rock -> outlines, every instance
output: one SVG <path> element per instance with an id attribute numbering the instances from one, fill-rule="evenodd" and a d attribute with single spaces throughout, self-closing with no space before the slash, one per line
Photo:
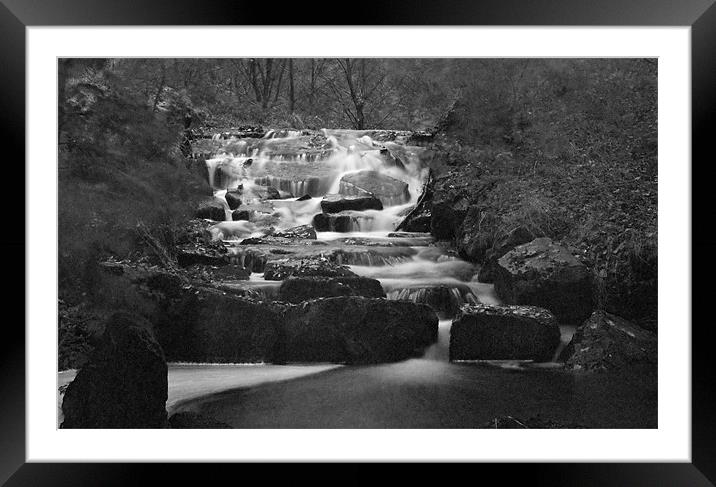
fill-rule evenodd
<path id="1" fill-rule="evenodd" d="M 498 260 L 495 277 L 495 292 L 506 304 L 527 304 L 547 308 L 557 317 L 561 324 L 578 326 L 592 313 L 592 276 L 588 269 L 581 263 L 565 248 L 554 243 L 548 238 L 538 238 L 529 243 L 518 246 Z"/>
<path id="2" fill-rule="evenodd" d="M 423 208 L 422 210 L 414 212 L 407 216 L 406 219 L 401 222 L 400 229 L 409 232 L 417 232 L 426 233 L 431 231 L 432 212 L 430 208 Z"/>
<path id="3" fill-rule="evenodd" d="M 408 302 L 393 301 L 377 298 L 350 296 L 318 299 L 291 306 L 286 312 L 285 318 L 286 322 L 283 351 L 286 362 L 333 362 L 353 364 L 391 362 L 406 359 L 420 353 L 424 348 L 437 340 L 437 317 L 429 307 Z"/>
<path id="4" fill-rule="evenodd" d="M 279 190 L 271 186 L 267 186 L 265 192 L 264 198 L 267 199 L 281 199 L 281 194 Z"/>
<path id="5" fill-rule="evenodd" d="M 379 199 L 384 206 L 392 206 L 407 203 L 410 199 L 409 185 L 404 182 L 385 175 L 377 171 L 367 170 L 345 175 L 340 179 L 339 193 L 343 195 L 354 196 L 373 196 Z"/>
<path id="6" fill-rule="evenodd" d="M 478 276 L 478 282 L 489 283 L 493 282 L 495 278 L 498 259 L 516 247 L 534 240 L 538 236 L 524 226 L 521 226 L 514 229 L 501 239 L 485 252 L 485 256 L 483 264 L 480 269 Z"/>
<path id="7" fill-rule="evenodd" d="M 298 200 L 295 201 L 304 201 L 312 199 L 312 196 L 309 194 L 304 194 L 304 195 L 296 199 Z"/>
<path id="8" fill-rule="evenodd" d="M 93 353 L 87 365 L 82 368 L 65 392 L 62 407 L 64 418 L 61 428 L 163 428 L 167 426 L 167 415 L 165 407 L 167 398 L 167 366 L 163 351 L 151 332 L 151 324 L 140 317 L 119 311 L 109 318 L 99 346 Z"/>
<path id="9" fill-rule="evenodd" d="M 331 262 L 326 259 L 317 258 L 313 259 L 294 259 L 288 258 L 267 262 L 264 271 L 264 278 L 267 280 L 283 280 L 289 277 L 356 277 L 356 274 L 351 271 L 347 266 L 339 265 Z"/>
<path id="10" fill-rule="evenodd" d="M 207 219 L 215 221 L 224 221 L 226 218 L 226 213 L 224 205 L 219 200 L 213 199 L 202 202 L 195 212 L 195 218 Z"/>
<path id="11" fill-rule="evenodd" d="M 545 309 L 532 306 L 495 306 L 480 304 L 463 306 L 459 317 L 453 324 L 450 331 L 450 360 L 531 360 L 543 362 L 551 361 L 560 342 L 560 331 L 554 315 Z"/>
<path id="12" fill-rule="evenodd" d="M 193 412 L 187 411 L 173 414 L 169 419 L 169 427 L 173 429 L 229 429 L 232 427 L 227 424 L 210 417 Z"/>
<path id="13" fill-rule="evenodd" d="M 317 237 L 316 232 L 313 226 L 309 224 L 290 228 L 276 233 L 272 236 L 280 238 L 301 239 L 311 239 L 315 240 Z"/>
<path id="14" fill-rule="evenodd" d="M 443 191 L 436 189 L 431 208 L 431 218 L 430 231 L 435 238 L 442 240 L 453 240 L 457 235 L 457 230 L 461 225 L 467 214 L 470 205 L 468 196 L 458 191 Z"/>
<path id="15" fill-rule="evenodd" d="M 636 365 L 657 366 L 658 342 L 656 334 L 639 327 L 618 316 L 601 311 L 595 311 L 584 324 L 577 329 L 571 341 L 561 354 L 560 360 L 565 361 L 567 367 L 576 370 L 594 371 L 599 370 L 628 369 Z"/>
<path id="16" fill-rule="evenodd" d="M 282 325 L 283 308 L 279 305 L 265 301 L 258 301 L 237 296 L 218 290 L 206 287 L 197 287 L 183 291 L 180 299 L 160 302 L 155 321 L 157 337 L 170 361 L 191 362 L 241 363 L 270 362 L 274 359 L 274 347 Z"/>
<path id="17" fill-rule="evenodd" d="M 490 211 L 478 205 L 472 205 L 468 209 L 461 223 L 456 231 L 456 246 L 461 257 L 469 261 L 481 263 L 485 261 L 487 252 L 493 246 L 494 224 L 494 217 Z"/>
<path id="18" fill-rule="evenodd" d="M 338 213 L 342 211 L 349 210 L 361 211 L 368 210 L 383 210 L 383 205 L 380 200 L 371 195 L 357 196 L 331 195 L 325 195 L 321 202 L 321 208 L 324 213 Z"/>
<path id="19" fill-rule="evenodd" d="M 385 298 L 385 294 L 379 280 L 357 276 L 355 277 L 337 277 L 333 278 L 319 277 L 290 277 L 284 280 L 280 287 L 278 299 L 285 302 L 296 303 L 322 297 L 351 296 L 359 296 L 381 298 Z"/>
<path id="20" fill-rule="evenodd" d="M 251 219 L 251 211 L 249 210 L 244 209 L 240 210 L 237 209 L 232 212 L 232 220 L 235 221 L 239 221 L 243 220 L 248 221 Z"/>
<path id="21" fill-rule="evenodd" d="M 241 195 L 238 191 L 229 191 L 224 195 L 230 210 L 235 210 L 242 204 Z"/>
<path id="22" fill-rule="evenodd" d="M 398 230 L 413 232 L 431 232 L 432 208 L 435 182 L 432 170 L 429 170 L 428 176 L 421 190 L 420 196 L 415 206 L 408 211 L 405 215 L 400 214 L 405 217 L 395 229 Z"/>
<path id="23" fill-rule="evenodd" d="M 318 231 L 349 232 L 350 232 L 357 228 L 353 217 L 349 214 L 331 214 L 321 213 L 315 215 L 312 221 L 312 226 Z"/>
<path id="24" fill-rule="evenodd" d="M 225 246 L 218 242 L 210 242 L 203 244 L 184 244 L 176 247 L 177 263 L 183 267 L 188 267 L 194 265 L 202 265 L 219 266 L 228 264 L 229 257 Z"/>
<path id="25" fill-rule="evenodd" d="M 400 158 L 392 153 L 386 148 L 382 148 L 379 152 L 387 168 L 388 167 L 396 167 L 402 170 L 405 170 L 405 165 Z"/>

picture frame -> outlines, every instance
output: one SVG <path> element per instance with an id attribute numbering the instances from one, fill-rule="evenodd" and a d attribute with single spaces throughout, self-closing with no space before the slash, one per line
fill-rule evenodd
<path id="1" fill-rule="evenodd" d="M 716 9 L 713 0 L 690 0 L 677 3 L 644 0 L 591 2 L 582 0 L 557 0 L 468 2 L 461 0 L 447 7 L 424 3 L 419 9 L 404 2 L 396 2 L 374 9 L 355 9 L 349 19 L 356 25 L 378 25 L 593 26 L 691 26 L 692 96 L 692 161 L 699 157 L 704 159 L 701 167 L 692 162 L 692 192 L 693 222 L 708 221 L 710 201 L 695 191 L 697 183 L 705 184 L 705 159 L 716 100 Z M 248 20 L 274 25 L 294 25 L 299 19 L 313 25 L 317 21 L 307 12 L 302 15 L 292 10 L 272 9 L 270 15 L 263 14 L 257 5 L 242 1 L 190 2 L 145 1 L 139 9 L 116 0 L 89 1 L 79 0 L 23 2 L 19 0 L 4 0 L 0 6 L 0 65 L 4 66 L 0 106 L 3 130 L 15 160 L 25 160 L 25 29 L 30 26 L 193 25 L 249 25 Z M 545 485 L 640 485 L 714 485 L 716 479 L 716 424 L 712 414 L 716 397 L 710 352 L 710 322 L 692 320 L 692 462 L 664 464 L 522 464 L 518 470 Z M 10 485 L 106 485 L 105 478 L 117 482 L 137 478 L 141 469 L 158 471 L 162 466 L 143 464 L 93 464 L 87 465 L 26 463 L 25 334 L 18 321 L 6 324 L 0 393 L 3 414 L 0 420 L 0 447 L 4 452 L 0 461 L 0 479 Z M 715 264 L 704 258 L 705 263 L 692 271 L 692 303 L 704 307 L 710 288 L 706 285 L 697 286 L 698 278 L 711 275 Z M 713 241 L 704 233 L 692 236 L 692 256 L 714 249 Z M 2 244 L 17 255 L 25 247 L 24 232 L 17 231 Z M 483 468 L 505 475 L 505 466 L 484 464 Z M 4 195 L 6 206 L 20 199 L 9 192 Z M 16 286 L 17 302 L 29 291 L 22 286 Z M 22 165 L 15 165 L 18 174 L 14 181 L 24 181 Z M 311 7 L 312 11 L 331 9 L 320 2 Z M 8 263 L 20 267 L 20 258 Z M 29 182 L 15 185 L 24 189 Z"/>

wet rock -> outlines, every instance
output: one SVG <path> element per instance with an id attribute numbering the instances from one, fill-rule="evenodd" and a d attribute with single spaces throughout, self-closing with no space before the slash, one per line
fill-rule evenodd
<path id="1" fill-rule="evenodd" d="M 390 151 L 390 150 L 386 148 L 382 148 L 379 152 L 383 160 L 386 167 L 396 167 L 402 170 L 405 170 L 405 165 L 401 159 Z"/>
<path id="2" fill-rule="evenodd" d="M 230 429 L 231 426 L 215 419 L 195 412 L 186 411 L 173 414 L 169 419 L 169 427 L 173 429 Z"/>
<path id="3" fill-rule="evenodd" d="M 321 202 L 321 208 L 324 213 L 338 213 L 347 210 L 361 211 L 368 210 L 382 210 L 383 206 L 380 200 L 371 195 L 360 196 L 326 195 Z"/>
<path id="4" fill-rule="evenodd" d="M 462 305 L 470 303 L 477 304 L 480 302 L 467 286 L 432 285 L 434 286 L 424 286 L 399 289 L 394 290 L 388 293 L 389 299 L 400 300 L 405 300 L 428 305 L 442 318 L 454 317 L 459 312 Z"/>
<path id="5" fill-rule="evenodd" d="M 224 221 L 226 218 L 226 214 L 225 207 L 217 200 L 213 199 L 202 202 L 195 212 L 195 218 L 207 219 L 215 221 Z"/>
<path id="6" fill-rule="evenodd" d="M 296 199 L 298 200 L 295 201 L 304 201 L 312 199 L 312 196 L 309 194 L 304 194 L 304 195 Z"/>
<path id="7" fill-rule="evenodd" d="M 281 199 L 281 194 L 279 190 L 271 186 L 267 186 L 265 190 L 265 195 L 262 196 L 266 199 Z"/>
<path id="8" fill-rule="evenodd" d="M 315 229 L 312 225 L 303 225 L 294 227 L 278 232 L 272 236 L 280 238 L 299 239 L 310 239 L 315 240 L 317 237 Z"/>
<path id="9" fill-rule="evenodd" d="M 283 280 L 289 277 L 355 277 L 356 275 L 346 266 L 338 265 L 324 258 L 306 259 L 294 259 L 288 258 L 267 262 L 264 271 L 264 278 L 267 280 Z"/>
<path id="10" fill-rule="evenodd" d="M 251 218 L 251 211 L 246 209 L 237 210 L 239 209 L 232 211 L 232 220 L 235 221 L 243 221 L 241 220 L 249 221 Z"/>
<path id="11" fill-rule="evenodd" d="M 318 277 L 290 277 L 284 280 L 279 290 L 278 300 L 296 303 L 322 297 L 353 296 L 375 297 L 376 298 L 385 297 L 385 293 L 379 281 L 374 279 L 356 276 L 357 277 L 338 277 L 334 278 Z"/>
<path id="12" fill-rule="evenodd" d="M 540 238 L 517 247 L 498 260 L 495 276 L 495 292 L 506 304 L 525 304 L 543 307 L 550 310 L 563 325 L 579 325 L 592 313 L 592 277 L 588 269 L 565 248 L 556 244 L 550 238 Z"/>
<path id="13" fill-rule="evenodd" d="M 404 216 L 404 218 L 397 227 L 396 230 L 411 232 L 431 232 L 432 210 L 434 187 L 434 181 L 433 172 L 430 170 L 428 176 L 424 184 L 419 198 L 415 206 L 408 211 Z"/>
<path id="14" fill-rule="evenodd" d="M 422 352 L 424 348 L 437 340 L 437 316 L 428 306 L 407 302 L 393 301 L 377 298 L 351 296 L 318 299 L 291 306 L 286 312 L 286 321 L 283 352 L 286 362 L 335 362 L 352 364 L 390 362 L 406 359 Z"/>
<path id="15" fill-rule="evenodd" d="M 618 316 L 601 311 L 595 311 L 584 324 L 577 329 L 570 342 L 560 355 L 560 360 L 564 361 L 567 367 L 576 370 L 594 371 L 601 370 L 626 369 L 641 365 L 657 367 L 658 342 L 656 334 L 637 326 Z"/>
<path id="16" fill-rule="evenodd" d="M 430 232 L 431 229 L 432 213 L 430 208 L 424 208 L 410 214 L 401 224 L 400 229 L 409 232 Z"/>
<path id="17" fill-rule="evenodd" d="M 224 195 L 230 210 L 236 210 L 242 203 L 241 197 L 241 193 L 237 191 L 229 191 Z"/>
<path id="18" fill-rule="evenodd" d="M 76 377 L 66 390 L 62 406 L 64 418 L 61 428 L 163 428 L 167 426 L 167 415 L 165 407 L 167 398 L 167 367 L 164 353 L 152 333 L 150 323 L 140 317 L 121 312 L 113 314 L 108 321 L 100 343 L 87 364 L 78 373 Z"/>
<path id="19" fill-rule="evenodd" d="M 312 226 L 318 231 L 329 231 L 345 233 L 350 232 L 357 228 L 357 226 L 352 215 L 348 214 L 333 214 L 321 213 L 315 215 L 312 221 Z"/>
<path id="20" fill-rule="evenodd" d="M 340 181 L 339 193 L 343 195 L 356 196 L 373 196 L 379 199 L 384 206 L 392 206 L 402 204 L 410 200 L 409 186 L 404 182 L 385 175 L 377 171 L 367 170 L 369 171 L 361 171 L 343 176 Z"/>
<path id="21" fill-rule="evenodd" d="M 551 360 L 560 342 L 560 331 L 554 315 L 545 309 L 532 306 L 495 306 L 479 304 L 462 306 L 460 317 L 453 323 L 450 333 L 450 360 L 533 360 L 542 362 Z"/>

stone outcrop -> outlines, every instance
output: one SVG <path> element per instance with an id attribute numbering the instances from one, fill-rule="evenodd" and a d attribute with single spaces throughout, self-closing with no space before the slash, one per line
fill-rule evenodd
<path id="1" fill-rule="evenodd" d="M 657 367 L 658 343 L 656 334 L 635 325 L 620 317 L 601 311 L 595 311 L 584 324 L 577 329 L 570 342 L 561 354 L 560 359 L 565 362 L 567 367 L 576 370 L 590 371 L 624 369 L 639 365 Z"/>
<path id="2" fill-rule="evenodd" d="M 495 275 L 495 291 L 506 304 L 521 304 L 539 306 L 550 310 L 562 324 L 578 326 L 590 315 L 593 309 L 592 298 L 592 276 L 588 269 L 581 263 L 565 248 L 556 244 L 550 238 L 538 238 L 526 244 L 521 245 L 506 254 L 498 260 Z"/>
<path id="3" fill-rule="evenodd" d="M 450 360 L 532 360 L 541 362 L 550 361 L 553 357 L 560 342 L 560 331 L 554 315 L 545 309 L 532 306 L 495 306 L 479 304 L 462 306 L 460 317 L 452 324 L 450 335 Z"/>
<path id="4" fill-rule="evenodd" d="M 163 350 L 153 336 L 150 323 L 140 317 L 122 312 L 111 316 L 107 323 L 99 345 L 93 353 L 89 361 L 80 371 L 66 389 L 62 406 L 64 418 L 61 428 L 163 428 L 167 426 L 166 402 L 167 398 L 167 367 Z"/>
<path id="5" fill-rule="evenodd" d="M 283 281 L 279 289 L 278 300 L 295 303 L 323 297 L 352 296 L 359 296 L 380 298 L 386 295 L 378 280 L 357 276 L 355 277 L 336 277 L 332 278 L 320 277 L 290 277 Z"/>

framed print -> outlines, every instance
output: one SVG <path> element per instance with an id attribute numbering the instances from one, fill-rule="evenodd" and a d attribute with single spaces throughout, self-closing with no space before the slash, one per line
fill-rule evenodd
<path id="1" fill-rule="evenodd" d="M 21 181 L 25 181 L 25 226 L 6 241 L 10 256 L 25 248 L 25 328 L 10 326 L 3 366 L 3 481 L 16 485 L 127 479 L 145 462 L 466 462 L 501 470 L 515 461 L 546 484 L 629 485 L 711 485 L 716 477 L 708 321 L 695 321 L 692 306 L 711 289 L 691 279 L 712 269 L 708 254 L 692 268 L 692 251 L 712 249 L 709 237 L 692 237 L 692 222 L 710 221 L 710 203 L 692 189 L 703 166 L 691 162 L 705 153 L 714 101 L 716 10 L 710 1 L 689 1 L 677 8 L 652 2 L 490 2 L 437 8 L 391 4 L 380 11 L 358 8 L 352 25 L 300 25 L 293 12 L 263 13 L 248 3 L 174 4 L 168 14 L 160 1 L 132 11 L 117 2 L 3 2 L 3 123 Z"/>

